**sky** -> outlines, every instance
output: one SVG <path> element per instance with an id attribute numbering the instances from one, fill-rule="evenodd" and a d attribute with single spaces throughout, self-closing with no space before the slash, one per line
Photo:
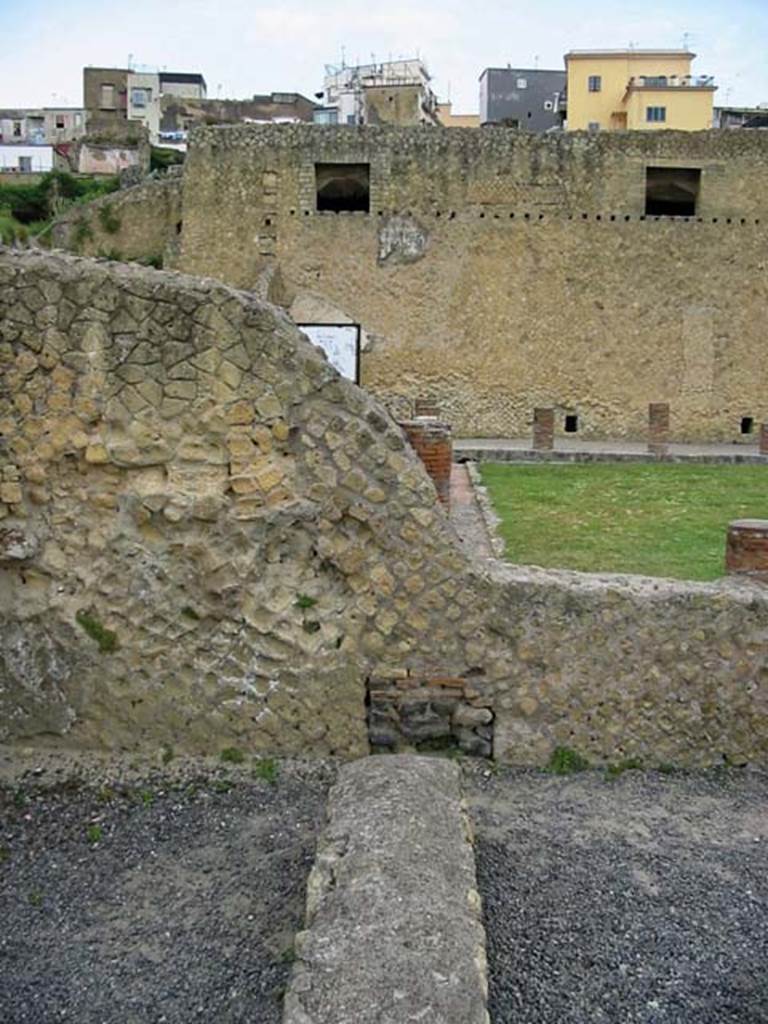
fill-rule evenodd
<path id="1" fill-rule="evenodd" d="M 452 99 L 454 113 L 478 112 L 478 76 L 486 66 L 563 68 L 563 53 L 572 48 L 654 47 L 673 48 L 685 45 L 698 55 L 693 65 L 694 73 L 714 75 L 719 86 L 714 103 L 749 106 L 768 101 L 768 0 L 678 0 L 671 2 L 623 0 L 547 0 L 538 4 L 521 0 L 428 0 L 418 5 L 397 0 L 381 3 L 353 3 L 342 0 L 136 0 L 120 4 L 75 0 L 0 0 L 0 108 L 82 104 L 82 68 L 87 65 L 112 66 L 142 65 L 204 74 L 210 97 L 241 98 L 274 91 L 298 91 L 310 97 L 321 88 L 325 65 L 422 56 L 433 77 L 433 87 L 441 100 Z"/>

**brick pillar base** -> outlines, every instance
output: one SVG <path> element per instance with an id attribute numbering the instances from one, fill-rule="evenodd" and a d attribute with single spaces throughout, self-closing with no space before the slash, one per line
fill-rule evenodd
<path id="1" fill-rule="evenodd" d="M 648 439 L 648 451 L 652 454 L 659 456 L 667 454 L 669 438 L 670 412 L 669 403 L 650 403 L 648 409 L 649 430 Z"/>
<path id="2" fill-rule="evenodd" d="M 423 397 L 419 397 L 414 400 L 414 414 L 415 418 L 426 417 L 440 418 L 440 408 L 437 399 L 433 397 Z"/>
<path id="3" fill-rule="evenodd" d="M 768 423 L 761 423 L 759 437 L 759 454 L 764 455 L 768 455 Z"/>
<path id="4" fill-rule="evenodd" d="M 538 407 L 534 409 L 533 430 L 533 450 L 552 450 L 554 446 L 554 428 L 555 420 L 554 409 L 550 407 Z"/>
<path id="5" fill-rule="evenodd" d="M 450 426 L 431 419 L 424 418 L 420 420 L 412 420 L 399 423 L 409 441 L 423 463 L 436 488 L 438 498 L 447 508 L 450 504 L 450 482 L 452 459 L 452 442 Z"/>
<path id="6" fill-rule="evenodd" d="M 731 522 L 728 528 L 726 551 L 726 573 L 747 576 L 768 584 L 768 520 L 745 519 Z"/>

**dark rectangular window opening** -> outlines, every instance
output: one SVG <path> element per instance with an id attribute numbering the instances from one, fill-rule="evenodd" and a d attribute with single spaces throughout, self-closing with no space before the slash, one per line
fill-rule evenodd
<path id="1" fill-rule="evenodd" d="M 346 212 L 370 212 L 370 164 L 315 164 L 316 198 L 318 211 Z"/>
<path id="2" fill-rule="evenodd" d="M 749 434 L 753 433 L 754 427 L 754 421 L 753 417 L 749 416 L 741 417 L 741 421 L 740 430 L 741 434 Z"/>
<path id="3" fill-rule="evenodd" d="M 594 75 L 588 77 L 588 92 L 601 92 L 601 76 Z"/>
<path id="4" fill-rule="evenodd" d="M 566 414 L 564 422 L 564 431 L 567 433 L 574 433 L 578 431 L 578 416 L 575 414 Z"/>
<path id="5" fill-rule="evenodd" d="M 646 216 L 665 216 L 692 217 L 696 215 L 701 179 L 701 170 L 697 168 L 678 168 L 646 167 L 646 187 L 645 210 Z"/>

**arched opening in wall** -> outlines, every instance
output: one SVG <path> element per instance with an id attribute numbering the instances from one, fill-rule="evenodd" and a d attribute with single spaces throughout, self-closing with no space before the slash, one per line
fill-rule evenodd
<path id="1" fill-rule="evenodd" d="M 370 164 L 315 164 L 316 195 L 317 211 L 346 212 L 370 212 Z"/>
<path id="2" fill-rule="evenodd" d="M 678 168 L 646 167 L 646 183 L 645 216 L 665 216 L 688 217 L 695 216 L 699 194 L 701 178 L 701 170 L 697 168 Z"/>

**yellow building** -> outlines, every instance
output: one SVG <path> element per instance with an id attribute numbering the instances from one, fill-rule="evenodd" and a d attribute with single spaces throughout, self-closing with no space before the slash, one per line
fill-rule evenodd
<path id="1" fill-rule="evenodd" d="M 573 50 L 565 55 L 567 75 L 567 130 L 649 130 L 670 129 L 694 131 L 712 128 L 714 85 L 711 76 L 699 76 L 691 74 L 691 63 L 696 55 L 686 50 Z"/>
<path id="2" fill-rule="evenodd" d="M 454 114 L 452 111 L 452 104 L 449 102 L 438 102 L 437 107 L 437 117 L 441 126 L 448 127 L 480 127 L 480 114 Z"/>

